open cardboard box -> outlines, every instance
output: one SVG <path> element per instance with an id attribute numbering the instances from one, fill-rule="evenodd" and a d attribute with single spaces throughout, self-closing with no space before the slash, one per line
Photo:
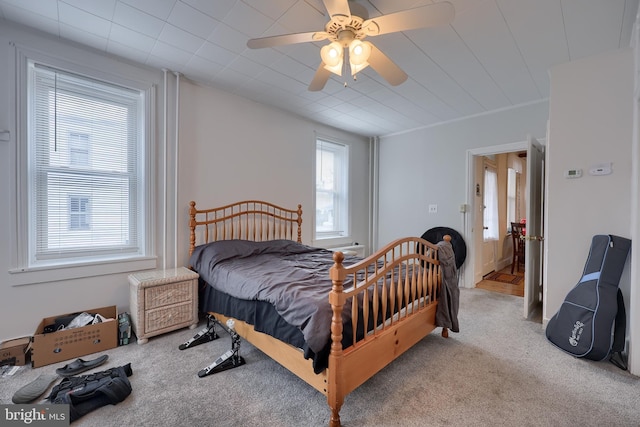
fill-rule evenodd
<path id="1" fill-rule="evenodd" d="M 31 337 L 23 337 L 21 338 L 13 339 L 5 341 L 0 344 L 0 363 L 19 366 L 25 365 L 29 359 L 31 339 Z"/>
<path id="2" fill-rule="evenodd" d="M 44 334 L 45 327 L 54 324 L 57 318 L 74 315 L 70 313 L 45 318 L 41 321 L 32 338 L 31 363 L 34 368 L 59 362 L 114 348 L 118 345 L 118 315 L 116 305 L 82 311 L 91 314 L 101 314 L 107 321 L 87 326 L 57 331 Z"/>

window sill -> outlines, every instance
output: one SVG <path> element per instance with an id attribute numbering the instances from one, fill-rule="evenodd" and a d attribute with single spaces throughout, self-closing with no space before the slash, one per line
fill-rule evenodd
<path id="1" fill-rule="evenodd" d="M 326 248 L 346 246 L 354 245 L 353 237 L 347 236 L 345 237 L 333 237 L 317 239 L 313 240 L 313 246 L 317 247 Z"/>
<path id="2" fill-rule="evenodd" d="M 12 286 L 20 286 L 39 283 L 44 283 L 84 278 L 114 274 L 118 274 L 149 269 L 153 269 L 157 267 L 157 257 L 144 257 L 132 259 L 103 262 L 96 262 L 72 266 L 66 265 L 41 267 L 25 269 L 12 269 L 8 271 L 11 275 Z"/>

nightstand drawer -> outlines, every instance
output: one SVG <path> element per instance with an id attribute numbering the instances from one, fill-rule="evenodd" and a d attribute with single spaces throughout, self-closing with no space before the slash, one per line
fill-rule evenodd
<path id="1" fill-rule="evenodd" d="M 191 324 L 195 321 L 191 302 L 185 302 L 185 303 L 173 305 L 147 311 L 145 317 L 145 332 L 148 334 L 168 328 L 174 328 L 179 325 L 187 325 Z"/>
<path id="2" fill-rule="evenodd" d="M 144 289 L 145 295 L 144 300 L 145 310 L 150 310 L 156 308 L 187 301 L 191 301 L 193 298 L 193 291 L 192 280 L 170 284 L 146 288 Z"/>

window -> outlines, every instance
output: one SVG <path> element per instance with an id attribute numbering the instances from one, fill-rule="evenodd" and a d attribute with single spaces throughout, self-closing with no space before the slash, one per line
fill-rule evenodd
<path id="1" fill-rule="evenodd" d="M 517 191 L 516 193 L 517 183 L 517 175 L 516 171 L 512 168 L 508 168 L 507 177 L 507 232 L 510 233 L 511 231 L 511 222 L 518 222 L 516 219 L 516 208 L 517 204 L 516 199 Z"/>
<path id="2" fill-rule="evenodd" d="M 82 230 L 89 230 L 90 226 L 89 197 L 83 196 L 69 196 L 69 231 Z"/>
<path id="3" fill-rule="evenodd" d="M 485 167 L 484 180 L 484 212 L 483 225 L 484 223 L 483 237 L 484 241 L 497 240 L 499 239 L 498 230 L 498 196 L 497 173 L 493 168 Z"/>
<path id="4" fill-rule="evenodd" d="M 316 144 L 316 182 L 315 233 L 316 239 L 323 239 L 348 236 L 348 215 L 349 211 L 348 198 L 348 145 L 317 139 Z"/>
<path id="5" fill-rule="evenodd" d="M 83 133 L 71 132 L 69 136 L 70 164 L 73 166 L 89 166 L 89 135 Z"/>
<path id="6" fill-rule="evenodd" d="M 133 89 L 75 74 L 28 60 L 26 85 L 27 107 L 27 137 L 26 156 L 28 163 L 25 176 L 28 200 L 25 204 L 29 219 L 27 225 L 28 245 L 27 268 L 76 264 L 85 262 L 126 259 L 146 254 L 145 235 L 143 226 L 145 185 L 143 178 L 145 103 L 145 90 Z"/>

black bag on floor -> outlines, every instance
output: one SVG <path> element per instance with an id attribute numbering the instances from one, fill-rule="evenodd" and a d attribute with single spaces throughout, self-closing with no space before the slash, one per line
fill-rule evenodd
<path id="1" fill-rule="evenodd" d="M 628 239 L 612 235 L 595 235 L 593 239 L 582 277 L 578 283 L 567 295 L 559 310 L 549 321 L 546 327 L 546 336 L 551 343 L 573 356 L 596 360 L 602 360 L 612 353 L 623 359 L 626 319 L 622 294 L 618 288 L 619 282 L 632 242 Z M 612 355 L 611 362 L 626 370 L 626 362 L 614 360 Z"/>

